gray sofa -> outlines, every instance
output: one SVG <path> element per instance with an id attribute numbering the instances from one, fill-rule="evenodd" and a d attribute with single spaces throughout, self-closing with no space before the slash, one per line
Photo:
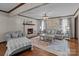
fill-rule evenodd
<path id="1" fill-rule="evenodd" d="M 8 42 L 8 41 L 17 39 L 21 37 L 25 37 L 24 33 L 21 31 L 11 31 L 13 32 L 9 32 L 5 33 L 4 37 L 6 42 Z M 9 56 L 17 55 L 19 53 L 26 50 L 31 50 L 32 46 L 31 43 L 30 45 L 26 45 L 12 52 Z M 6 46 L 8 49 L 7 45 Z M 13 43 L 12 42 L 12 44 L 13 44 Z M 5 54 L 6 56 L 6 53 Z"/>
<path id="2" fill-rule="evenodd" d="M 24 37 L 25 36 L 23 32 L 21 31 L 13 31 L 9 32 L 6 32 L 4 35 L 4 40 L 7 41 L 13 39 L 11 38 L 15 38 Z"/>

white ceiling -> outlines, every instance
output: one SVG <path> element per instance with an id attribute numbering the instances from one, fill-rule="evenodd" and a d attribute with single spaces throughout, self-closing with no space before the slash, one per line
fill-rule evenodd
<path id="1" fill-rule="evenodd" d="M 0 10 L 8 11 L 12 9 L 18 5 L 20 3 L 0 3 Z"/>
<path id="2" fill-rule="evenodd" d="M 41 5 L 44 3 L 27 3 L 23 5 L 11 12 L 10 14 L 15 15 L 19 14 L 20 13 L 30 9 Z"/>
<path id="3" fill-rule="evenodd" d="M 79 7 L 79 3 L 51 3 L 47 4 L 39 3 L 27 3 L 25 4 L 11 12 L 10 14 L 18 14 L 22 15 L 36 19 L 42 19 L 42 16 L 44 16 L 45 12 L 49 18 L 54 17 L 62 16 L 73 15 L 75 12 Z M 20 3 L 0 3 L 0 10 L 8 11 L 12 9 Z M 29 11 L 29 9 L 30 9 L 30 10 Z M 28 11 L 27 12 L 27 10 L 28 10 Z"/>
<path id="4" fill-rule="evenodd" d="M 42 6 L 39 7 L 31 10 L 29 11 L 25 10 L 27 11 L 19 14 L 30 17 L 37 19 L 42 19 L 42 15 L 43 17 L 45 13 L 46 13 L 48 17 L 55 17 L 62 16 L 73 15 L 78 8 L 79 8 L 79 4 L 77 3 L 49 3 L 49 4 Z"/>

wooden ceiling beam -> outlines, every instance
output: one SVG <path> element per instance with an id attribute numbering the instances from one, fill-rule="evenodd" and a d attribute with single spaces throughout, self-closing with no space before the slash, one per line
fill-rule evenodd
<path id="1" fill-rule="evenodd" d="M 7 12 L 9 13 L 13 11 L 21 6 L 25 4 L 26 3 L 21 3 L 12 9 Z"/>
<path id="2" fill-rule="evenodd" d="M 20 7 L 26 3 L 20 3 L 20 4 L 16 6 L 10 10 L 8 11 L 0 10 L 1 12 L 10 13 Z"/>

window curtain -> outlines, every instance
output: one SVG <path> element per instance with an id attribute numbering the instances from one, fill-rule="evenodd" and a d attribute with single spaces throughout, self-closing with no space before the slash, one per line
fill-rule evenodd
<path id="1" fill-rule="evenodd" d="M 64 18 L 63 20 L 62 18 L 61 24 L 62 22 L 61 27 L 63 32 L 65 36 L 70 37 L 71 36 L 70 25 L 70 19 L 68 18 Z"/>
<path id="2" fill-rule="evenodd" d="M 40 31 L 45 31 L 47 28 L 47 24 L 46 20 L 41 20 L 40 29 Z"/>

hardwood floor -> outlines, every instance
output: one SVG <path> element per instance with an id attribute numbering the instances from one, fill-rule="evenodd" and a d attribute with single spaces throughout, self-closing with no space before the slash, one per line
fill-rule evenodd
<path id="1" fill-rule="evenodd" d="M 17 55 L 20 56 L 56 56 L 56 55 L 48 52 L 44 50 L 38 48 L 34 46 L 33 49 L 34 50 L 25 51 Z"/>
<path id="2" fill-rule="evenodd" d="M 78 56 L 78 40 L 76 39 L 72 39 L 67 42 L 69 42 L 70 50 L 70 55 L 73 56 Z"/>
<path id="3" fill-rule="evenodd" d="M 16 55 L 18 56 L 56 56 L 56 55 L 48 52 L 44 50 L 38 48 L 34 46 L 33 49 L 34 50 L 30 50 L 22 52 L 19 54 Z M 74 39 L 72 39 L 67 42 L 69 42 L 70 50 L 70 55 L 73 56 L 77 56 L 78 54 L 78 41 Z M 0 43 L 0 56 L 3 56 L 5 54 L 6 48 L 6 43 L 4 42 L 2 43 Z"/>
<path id="4" fill-rule="evenodd" d="M 34 46 L 33 49 L 33 50 L 24 51 L 19 54 L 16 55 L 18 56 L 56 56 L 56 55 L 43 50 L 38 48 Z M 5 43 L 0 43 L 0 56 L 3 56 L 5 54 L 6 48 L 6 43 L 4 42 Z"/>
<path id="5" fill-rule="evenodd" d="M 3 56 L 5 54 L 6 50 L 6 43 L 5 42 L 1 42 L 0 45 L 0 56 Z"/>

